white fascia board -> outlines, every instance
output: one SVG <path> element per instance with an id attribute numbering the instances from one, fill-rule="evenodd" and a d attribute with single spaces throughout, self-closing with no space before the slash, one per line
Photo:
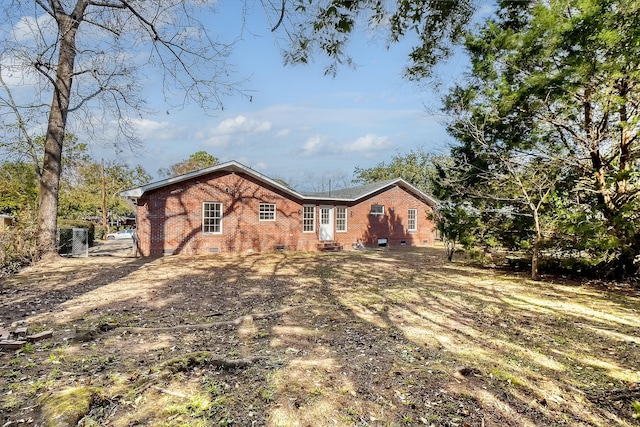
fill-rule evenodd
<path id="1" fill-rule="evenodd" d="M 235 161 L 230 161 L 175 177 L 169 178 L 142 186 L 120 192 L 121 196 L 132 199 L 139 198 L 146 192 L 184 181 L 213 172 L 221 170 L 227 170 L 231 172 L 242 172 L 281 190 L 300 199 L 304 199 L 304 196 L 273 180 L 262 174 Z"/>

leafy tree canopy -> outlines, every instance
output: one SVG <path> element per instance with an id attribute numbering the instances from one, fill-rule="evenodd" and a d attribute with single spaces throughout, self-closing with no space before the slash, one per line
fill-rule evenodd
<path id="1" fill-rule="evenodd" d="M 442 156 L 438 156 L 424 152 L 421 148 L 404 155 L 398 154 L 394 155 L 389 162 L 382 162 L 371 168 L 355 167 L 353 182 L 363 184 L 390 179 L 401 178 L 429 194 L 433 194 L 433 183 L 437 175 L 437 171 L 435 165 L 438 162 L 446 162 L 446 158 Z"/>
<path id="2" fill-rule="evenodd" d="M 161 169 L 157 172 L 162 176 L 169 177 L 173 177 L 217 165 L 219 163 L 219 159 L 210 154 L 205 151 L 199 151 L 190 155 L 188 159 L 178 162 L 167 168 Z"/>
<path id="3" fill-rule="evenodd" d="M 472 72 L 467 82 L 453 89 L 446 101 L 446 108 L 454 117 L 449 129 L 459 142 L 451 154 L 459 167 L 465 168 L 461 188 L 476 190 L 480 188 L 490 189 L 492 196 L 512 199 L 514 186 L 486 180 L 488 171 L 494 178 L 506 173 L 526 180 L 512 183 L 529 194 L 547 225 L 545 233 L 552 242 L 571 242 L 579 247 L 586 247 L 585 241 L 591 241 L 593 255 L 603 261 L 604 268 L 619 274 L 634 274 L 638 269 L 637 258 L 640 253 L 640 203 L 638 127 L 640 115 L 640 6 L 637 2 L 621 0 L 600 0 L 580 2 L 553 0 L 548 2 L 500 2 L 496 16 L 486 21 L 480 29 L 466 38 L 465 46 L 471 58 Z M 536 194 L 536 185 L 545 181 L 553 185 Z M 570 235 L 571 230 L 583 229 L 589 223 L 588 234 Z M 515 176 L 506 168 L 507 164 L 517 167 Z M 554 174 L 560 174 L 563 179 L 554 181 Z"/>
<path id="4" fill-rule="evenodd" d="M 348 44 L 354 33 L 361 29 L 371 32 L 386 32 L 389 45 L 405 39 L 416 37 L 415 45 L 410 54 L 410 64 L 406 70 L 406 76 L 411 79 L 417 79 L 431 75 L 436 64 L 451 53 L 452 44 L 460 40 L 477 7 L 476 3 L 471 0 L 444 1 L 440 0 L 406 0 L 391 2 L 380 0 L 294 0 L 293 5 L 286 10 L 282 9 L 292 44 L 285 54 L 285 63 L 308 63 L 316 52 L 320 52 L 332 60 L 326 70 L 326 74 L 335 74 L 340 66 L 353 66 L 352 58 L 348 52 Z"/>
<path id="5" fill-rule="evenodd" d="M 37 177 L 34 167 L 29 163 L 21 161 L 17 162 L 10 162 L 6 161 L 0 164 L 0 213 L 16 215 L 23 209 L 28 208 L 35 209 L 37 200 Z"/>
<path id="6" fill-rule="evenodd" d="M 60 193 L 59 216 L 69 219 L 84 219 L 88 217 L 99 217 L 102 213 L 102 186 L 101 175 L 102 164 L 92 161 L 75 166 L 69 176 L 73 176 L 73 179 L 63 179 Z M 146 184 L 151 181 L 151 176 L 139 165 L 133 167 L 115 162 L 107 162 L 104 166 L 107 218 L 126 216 L 133 213 L 135 209 L 118 194 L 126 189 Z"/>

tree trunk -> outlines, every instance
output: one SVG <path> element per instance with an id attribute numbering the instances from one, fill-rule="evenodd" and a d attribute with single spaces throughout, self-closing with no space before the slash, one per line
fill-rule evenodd
<path id="1" fill-rule="evenodd" d="M 531 271 L 531 276 L 532 280 L 539 280 L 539 269 L 540 247 L 542 236 L 539 215 L 537 209 L 532 209 L 534 220 L 535 225 L 536 233 L 532 254 Z"/>
<path id="2" fill-rule="evenodd" d="M 537 234 L 535 240 L 533 249 L 532 258 L 531 276 L 532 280 L 539 280 L 539 261 L 540 243 L 541 239 L 539 234 Z"/>
<path id="3" fill-rule="evenodd" d="M 444 243 L 448 261 L 451 263 L 455 252 L 455 240 L 444 238 Z"/>
<path id="4" fill-rule="evenodd" d="M 56 13 L 56 17 L 60 39 L 60 48 L 52 103 L 49 117 L 45 143 L 44 159 L 40 181 L 40 195 L 38 215 L 38 250 L 43 254 L 56 252 L 57 217 L 59 188 L 62 165 L 62 151 L 68 112 L 70 103 L 70 97 L 76 51 L 76 34 L 80 21 L 62 13 Z"/>

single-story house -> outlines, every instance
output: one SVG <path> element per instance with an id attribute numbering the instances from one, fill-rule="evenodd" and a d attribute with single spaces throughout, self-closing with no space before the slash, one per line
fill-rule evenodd
<path id="1" fill-rule="evenodd" d="M 435 208 L 436 200 L 400 178 L 328 192 L 305 193 L 296 191 L 238 162 L 231 161 L 207 168 L 124 191 L 121 195 L 131 200 L 136 206 L 138 252 L 143 256 L 154 256 L 166 254 L 200 254 L 220 252 L 258 252 L 280 250 L 305 250 L 309 251 L 358 247 L 431 245 L 434 239 L 434 226 L 428 215 Z"/>

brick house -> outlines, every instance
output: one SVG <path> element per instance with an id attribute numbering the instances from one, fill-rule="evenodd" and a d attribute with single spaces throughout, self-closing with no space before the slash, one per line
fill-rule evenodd
<path id="1" fill-rule="evenodd" d="M 374 247 L 387 244 L 391 246 L 416 246 L 434 244 L 434 224 L 427 218 L 437 201 L 400 178 L 323 193 L 304 193 L 293 190 L 235 161 L 231 161 L 208 168 L 125 191 L 120 194 L 133 201 L 137 211 L 137 241 L 139 253 L 144 256 L 154 256 L 166 254 L 200 254 L 220 252 L 255 252 L 281 250 L 313 250 L 350 248 L 354 246 Z"/>

